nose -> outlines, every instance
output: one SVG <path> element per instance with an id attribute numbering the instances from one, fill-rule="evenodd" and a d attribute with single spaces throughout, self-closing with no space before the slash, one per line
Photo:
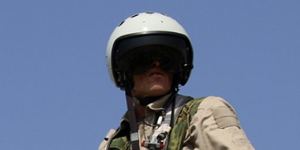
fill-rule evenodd
<path id="1" fill-rule="evenodd" d="M 160 67 L 160 62 L 157 60 L 156 60 L 152 63 L 152 67 Z"/>

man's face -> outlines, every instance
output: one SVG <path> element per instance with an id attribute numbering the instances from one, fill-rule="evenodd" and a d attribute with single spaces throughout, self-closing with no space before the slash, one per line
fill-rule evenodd
<path id="1" fill-rule="evenodd" d="M 169 72 L 162 69 L 159 61 L 155 61 L 154 63 L 153 61 L 153 66 L 143 73 L 133 74 L 133 80 L 134 86 L 132 90 L 132 95 L 136 97 L 143 97 L 141 98 L 148 97 L 152 97 L 164 95 L 170 91 L 172 84 L 173 75 Z"/>

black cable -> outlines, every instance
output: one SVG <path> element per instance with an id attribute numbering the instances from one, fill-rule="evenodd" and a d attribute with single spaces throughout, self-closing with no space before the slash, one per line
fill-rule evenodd
<path id="1" fill-rule="evenodd" d="M 127 105 L 128 111 L 130 130 L 130 140 L 131 150 L 139 150 L 139 143 L 138 128 L 138 124 L 137 126 L 135 111 L 133 102 L 131 97 L 130 90 L 131 89 L 130 86 L 129 87 L 127 83 L 127 85 L 125 89 L 125 93 Z"/>
<path id="2" fill-rule="evenodd" d="M 174 124 L 174 117 L 175 119 L 174 115 L 176 100 L 176 93 L 173 94 L 175 95 L 171 98 L 173 98 L 172 102 L 172 106 L 171 115 L 170 127 L 173 128 Z"/>

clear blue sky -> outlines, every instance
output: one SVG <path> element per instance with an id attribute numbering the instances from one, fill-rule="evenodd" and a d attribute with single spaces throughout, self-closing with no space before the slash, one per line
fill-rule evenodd
<path id="1" fill-rule="evenodd" d="M 120 119 L 126 108 L 123 92 L 115 87 L 108 76 L 105 59 L 106 44 L 111 32 L 124 18 L 138 12 L 149 11 L 156 11 L 165 13 L 175 18 L 184 25 L 191 37 L 195 53 L 195 67 L 189 82 L 186 86 L 181 88 L 181 93 L 197 97 L 212 95 L 221 96 L 225 98 L 236 108 L 242 125 L 251 141 L 257 149 L 266 150 L 298 149 L 300 136 L 300 99 L 300 66 L 300 1 L 294 0 L 225 0 L 216 1 L 202 0 L 191 0 L 187 1 L 179 0 L 166 1 L 110 0 L 105 1 L 95 0 L 0 0 L 0 150 L 95 150 L 109 128 L 117 127 Z"/>

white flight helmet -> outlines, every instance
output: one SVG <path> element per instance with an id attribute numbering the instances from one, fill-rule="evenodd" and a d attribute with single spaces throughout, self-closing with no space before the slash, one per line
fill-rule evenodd
<path id="1" fill-rule="evenodd" d="M 106 57 L 107 61 L 107 65 L 111 79 L 112 79 L 118 88 L 124 89 L 126 85 L 124 84 L 129 80 L 126 76 L 126 70 L 120 66 L 120 56 L 125 54 L 136 48 L 146 46 L 157 45 L 167 47 L 175 51 L 181 55 L 182 60 L 177 62 L 181 62 L 180 67 L 180 72 L 176 80 L 177 84 L 184 85 L 188 79 L 193 66 L 193 52 L 191 43 L 188 35 L 184 28 L 180 25 L 177 21 L 170 17 L 159 13 L 153 12 L 146 12 L 144 13 L 140 13 L 127 18 L 118 25 L 114 30 L 111 35 L 107 46 Z"/>

